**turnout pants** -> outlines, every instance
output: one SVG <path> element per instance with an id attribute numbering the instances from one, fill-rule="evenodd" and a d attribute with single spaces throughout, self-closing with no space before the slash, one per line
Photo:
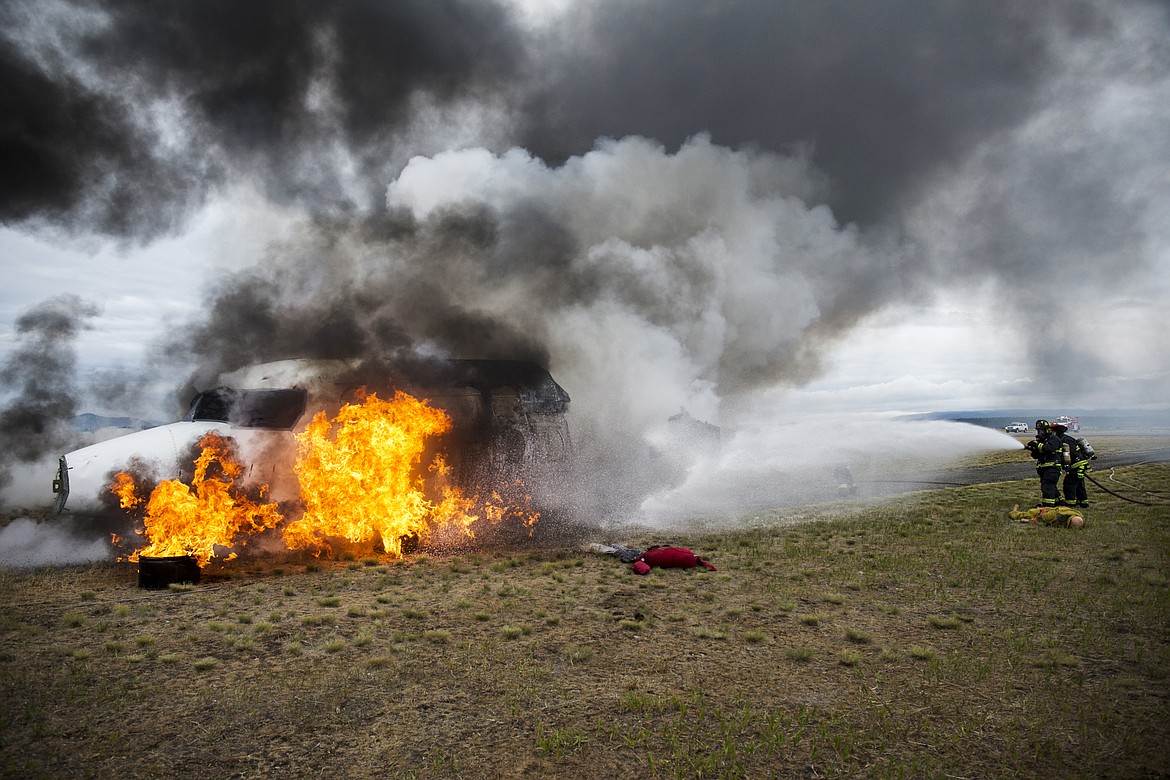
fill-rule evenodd
<path id="1" fill-rule="evenodd" d="M 1069 503 L 1087 503 L 1088 499 L 1085 474 L 1090 468 L 1088 461 L 1082 461 L 1072 465 L 1064 478 L 1062 487 L 1065 501 Z"/>
<path id="2" fill-rule="evenodd" d="M 1040 480 L 1042 499 L 1042 506 L 1056 506 L 1060 498 L 1060 486 L 1061 470 L 1059 466 L 1037 468 Z"/>

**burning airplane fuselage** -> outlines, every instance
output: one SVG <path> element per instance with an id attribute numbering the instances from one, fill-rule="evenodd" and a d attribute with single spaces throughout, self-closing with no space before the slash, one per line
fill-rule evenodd
<path id="1" fill-rule="evenodd" d="M 174 523 L 176 512 L 211 518 L 221 508 L 261 513 L 264 522 L 225 517 L 210 523 L 222 528 L 244 527 L 266 531 L 280 525 L 289 549 L 328 548 L 327 538 L 373 543 L 383 551 L 398 555 L 405 540 L 422 539 L 436 526 L 453 526 L 470 536 L 477 521 L 497 523 L 507 518 L 531 529 L 547 488 L 563 481 L 571 466 L 572 448 L 565 416 L 570 398 L 548 373 L 534 364 L 516 361 L 428 361 L 407 366 L 359 366 L 344 362 L 299 360 L 260 365 L 221 377 L 223 385 L 196 395 L 184 420 L 93 445 L 62 456 L 56 482 L 56 511 L 82 514 L 115 511 L 135 512 L 152 547 L 174 551 L 174 529 L 165 540 L 151 537 Z M 211 553 L 208 540 L 184 544 L 205 562 Z M 215 440 L 230 442 L 230 455 L 208 451 Z M 214 545 L 231 547 L 231 535 L 215 537 Z M 209 461 L 216 464 L 212 483 L 206 474 Z M 202 498 L 216 498 L 218 507 L 199 504 Z M 164 508 L 163 493 L 172 496 L 172 508 Z"/>

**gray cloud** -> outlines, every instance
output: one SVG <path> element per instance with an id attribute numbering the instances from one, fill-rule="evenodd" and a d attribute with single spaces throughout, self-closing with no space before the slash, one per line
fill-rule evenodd
<path id="1" fill-rule="evenodd" d="M 935 289 L 998 285 L 1004 289 L 1004 316 L 1025 328 L 1038 365 L 1061 387 L 1064 362 L 1104 372 L 1099 350 L 1035 306 L 1037 290 L 1142 294 L 1140 279 L 1158 276 L 1166 176 L 1170 23 L 1165 2 L 941 2 L 605 0 L 576 7 L 539 35 L 527 32 L 496 2 L 158 3 L 60 2 L 44 15 L 33 2 L 5 5 L 0 68 L 16 87 L 5 95 L 0 147 L 13 174 L 0 194 L 0 220 L 22 228 L 145 240 L 181 228 L 183 217 L 231 182 L 242 181 L 307 215 L 295 237 L 273 245 L 257 267 L 209 280 L 206 315 L 171 336 L 168 351 L 208 372 L 262 359 L 424 349 L 480 357 L 532 357 L 582 374 L 602 368 L 562 328 L 581 316 L 619 348 L 653 344 L 651 360 L 673 356 L 660 375 L 688 386 L 683 396 L 726 395 L 817 376 L 828 346 L 886 304 L 926 301 Z M 481 112 L 472 131 L 480 156 L 445 156 L 426 139 L 436 107 Z M 429 195 L 455 181 L 465 182 L 461 192 Z"/>

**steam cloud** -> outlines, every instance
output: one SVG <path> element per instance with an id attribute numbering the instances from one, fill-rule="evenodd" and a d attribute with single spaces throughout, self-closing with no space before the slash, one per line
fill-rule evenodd
<path id="1" fill-rule="evenodd" d="M 199 361 L 193 385 L 248 362 L 288 357 L 383 356 L 394 352 L 536 359 L 570 390 L 586 438 L 610 454 L 628 447 L 683 406 L 700 419 L 725 419 L 759 392 L 816 378 L 828 346 L 886 305 L 926 302 L 939 290 L 997 289 L 1005 320 L 1020 324 L 1041 377 L 1065 393 L 1115 372 L 1111 333 L 1090 341 L 1070 307 L 1091 296 L 1095 306 L 1126 306 L 1147 338 L 1146 378 L 1151 390 L 1165 384 L 1170 360 L 1162 311 L 1170 240 L 1170 8 L 1153 0 L 960 4 L 663 0 L 598 0 L 577 5 L 546 27 L 527 26 L 513 4 L 483 0 L 364 2 L 13 2 L 0 9 L 0 72 L 6 78 L 0 148 L 13 173 L 0 196 L 0 221 L 23 230 L 144 242 L 179 229 L 196 209 L 246 187 L 301 218 L 298 225 L 248 268 L 208 281 L 207 316 L 171 333 L 160 351 Z"/>
<path id="2" fill-rule="evenodd" d="M 91 528 L 70 527 L 66 522 L 43 523 L 39 524 L 29 518 L 19 517 L 0 529 L 0 568 L 31 568 L 40 566 L 90 563 L 110 559 L 108 535 L 100 535 Z"/>

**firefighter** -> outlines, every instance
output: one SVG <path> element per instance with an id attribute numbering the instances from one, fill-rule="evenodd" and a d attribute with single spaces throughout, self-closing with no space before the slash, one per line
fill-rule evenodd
<path id="1" fill-rule="evenodd" d="M 1097 457 L 1085 440 L 1068 435 L 1066 425 L 1057 422 L 1050 425 L 1053 433 L 1060 438 L 1062 445 L 1062 465 L 1065 475 L 1062 486 L 1065 504 L 1083 508 L 1090 506 L 1087 500 L 1086 474 L 1091 468 L 1090 461 Z"/>
<path id="2" fill-rule="evenodd" d="M 1036 466 L 1040 481 L 1042 498 L 1038 507 L 1053 507 L 1062 502 L 1060 497 L 1061 455 L 1062 443 L 1059 437 L 1053 433 L 1050 422 L 1040 419 L 1035 422 L 1035 438 L 1023 445 L 1030 451 L 1031 457 L 1037 461 Z"/>

